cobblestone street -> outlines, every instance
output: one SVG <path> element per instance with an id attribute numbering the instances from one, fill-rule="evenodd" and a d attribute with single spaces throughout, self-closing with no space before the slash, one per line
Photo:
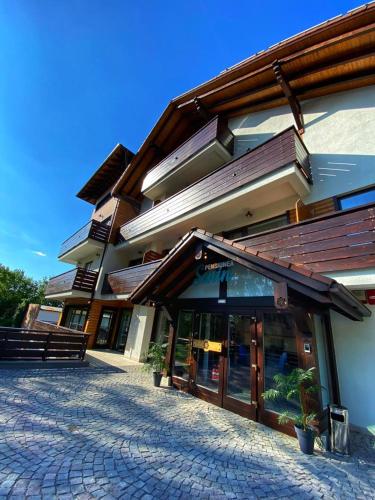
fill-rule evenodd
<path id="1" fill-rule="evenodd" d="M 296 440 L 167 387 L 156 389 L 151 385 L 151 376 L 143 374 L 137 366 L 122 368 L 94 366 L 90 368 L 50 370 L 2 370 L 0 385 L 0 498 L 57 498 L 61 499 L 118 498 L 299 498 L 375 499 L 375 457 L 371 448 L 359 448 L 351 458 L 342 458 L 318 452 L 311 458 L 299 453 Z"/>

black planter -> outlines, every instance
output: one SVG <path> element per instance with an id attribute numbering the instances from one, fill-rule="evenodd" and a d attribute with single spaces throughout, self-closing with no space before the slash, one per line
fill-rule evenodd
<path id="1" fill-rule="evenodd" d="M 300 447 L 301 451 L 306 454 L 312 455 L 313 453 L 314 448 L 315 434 L 313 430 L 309 429 L 306 431 L 301 428 L 294 426 L 295 432 L 296 432 Z"/>
<path id="2" fill-rule="evenodd" d="M 162 374 L 158 372 L 153 372 L 153 378 L 154 386 L 156 387 L 160 387 L 161 380 L 162 378 Z"/>

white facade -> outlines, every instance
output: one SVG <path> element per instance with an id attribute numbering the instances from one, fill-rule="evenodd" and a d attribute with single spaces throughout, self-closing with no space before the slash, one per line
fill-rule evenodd
<path id="1" fill-rule="evenodd" d="M 309 151 L 314 183 L 309 194 L 302 201 L 309 203 L 364 187 L 375 183 L 375 87 L 372 86 L 301 102 L 301 106 L 305 124 L 304 142 Z M 235 155 L 244 153 L 248 148 L 252 149 L 276 134 L 295 124 L 294 119 L 289 107 L 286 106 L 240 116 L 230 120 L 229 127 L 236 136 L 235 147 Z"/>
<path id="2" fill-rule="evenodd" d="M 334 341 L 341 399 L 341 403 L 349 408 L 349 416 L 351 423 L 359 427 L 367 428 L 371 432 L 375 434 L 375 402 L 374 391 L 375 369 L 375 306 L 368 306 L 373 315 L 362 322 L 354 322 L 334 312 L 331 313 L 331 318 Z"/>

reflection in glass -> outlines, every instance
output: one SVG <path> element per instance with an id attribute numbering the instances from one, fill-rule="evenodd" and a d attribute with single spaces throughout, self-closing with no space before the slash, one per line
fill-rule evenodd
<path id="1" fill-rule="evenodd" d="M 227 395 L 247 403 L 251 403 L 251 395 L 250 378 L 251 374 L 250 369 L 251 362 L 250 355 L 250 347 L 251 337 L 250 332 L 251 318 L 247 316 L 233 315 L 229 315 L 229 322 L 228 355 L 227 386 Z"/>
<path id="2" fill-rule="evenodd" d="M 234 265 L 228 268 L 226 272 L 227 290 L 227 297 L 248 297 L 269 296 L 273 296 L 274 292 L 273 285 L 273 281 L 263 276 L 236 263 Z"/>
<path id="3" fill-rule="evenodd" d="M 323 408 L 328 407 L 326 406 L 332 402 L 331 394 L 332 395 L 330 379 L 330 374 L 329 361 L 326 342 L 325 327 L 322 316 L 318 315 L 314 315 L 315 338 L 316 340 L 319 371 L 321 389 L 321 393 L 322 403 Z"/>
<path id="4" fill-rule="evenodd" d="M 115 349 L 123 351 L 125 348 L 127 338 L 131 319 L 131 310 L 127 309 L 123 309 L 121 314 L 121 318 L 118 330 L 117 339 Z"/>
<path id="5" fill-rule="evenodd" d="M 280 373 L 286 375 L 290 373 L 293 369 L 298 367 L 298 363 L 296 343 L 293 320 L 292 316 L 286 314 L 264 313 L 263 319 L 264 337 L 264 391 L 274 387 L 274 382 L 273 377 Z M 264 401 L 265 409 L 279 413 L 286 411 L 298 413 L 298 401 L 287 401 L 281 399 L 273 401 L 268 400 Z"/>
<path id="6" fill-rule="evenodd" d="M 191 344 L 190 340 L 192 336 L 193 324 L 193 311 L 180 311 L 179 313 L 177 333 L 174 361 L 174 375 L 183 379 L 188 380 L 191 354 Z"/>
<path id="7" fill-rule="evenodd" d="M 168 318 L 166 314 L 162 309 L 159 313 L 158 318 L 156 334 L 156 337 L 155 342 L 163 344 L 168 343 L 169 333 L 169 323 Z"/>
<path id="8" fill-rule="evenodd" d="M 213 391 L 218 392 L 219 382 L 219 367 L 220 353 L 210 351 L 205 353 L 203 349 L 197 349 L 197 370 L 196 383 Z M 199 336 L 199 340 L 209 340 L 217 342 L 222 342 L 224 338 L 224 315 L 207 313 L 203 313 L 200 315 Z"/>
<path id="9" fill-rule="evenodd" d="M 105 345 L 108 343 L 113 315 L 113 311 L 106 311 L 104 310 L 102 314 L 101 321 L 99 327 L 99 331 L 97 336 L 96 343 L 98 345 Z"/>

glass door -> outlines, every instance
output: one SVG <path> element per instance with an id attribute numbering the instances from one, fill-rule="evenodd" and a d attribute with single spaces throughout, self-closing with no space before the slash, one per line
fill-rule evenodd
<path id="1" fill-rule="evenodd" d="M 191 380 L 193 381 L 192 392 L 203 399 L 221 406 L 222 402 L 222 385 L 224 364 L 223 361 L 223 343 L 225 339 L 226 325 L 226 318 L 223 314 L 211 313 L 200 313 L 195 315 L 193 340 L 192 342 L 193 352 Z"/>
<path id="2" fill-rule="evenodd" d="M 223 407 L 247 417 L 256 419 L 257 379 L 256 348 L 257 347 L 256 334 L 256 319 L 254 315 L 250 316 L 246 315 L 232 314 L 228 316 L 228 338 L 226 344 L 223 401 Z"/>
<path id="3" fill-rule="evenodd" d="M 128 334 L 131 319 L 132 311 L 129 309 L 123 309 L 121 312 L 121 317 L 120 319 L 116 337 L 116 339 L 113 349 L 123 352 L 125 349 L 126 342 Z"/>
<path id="4" fill-rule="evenodd" d="M 113 327 L 115 314 L 114 310 L 107 309 L 103 309 L 102 312 L 97 335 L 96 340 L 96 347 L 108 348 L 111 339 L 111 335 Z"/>

